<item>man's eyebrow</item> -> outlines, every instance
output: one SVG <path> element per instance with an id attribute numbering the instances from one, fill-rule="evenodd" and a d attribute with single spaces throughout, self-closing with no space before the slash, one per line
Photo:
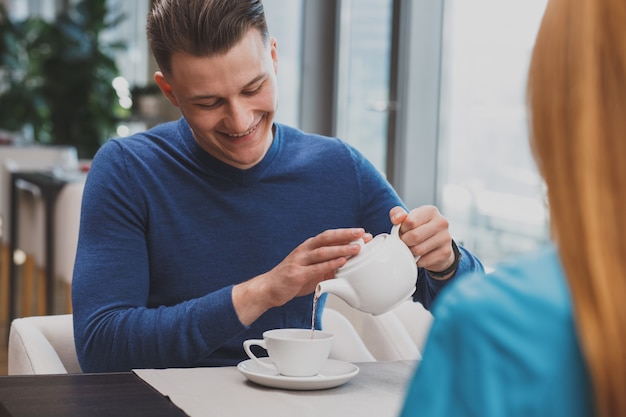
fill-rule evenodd
<path id="1" fill-rule="evenodd" d="M 201 94 L 190 97 L 190 100 L 194 101 L 199 100 L 203 100 L 219 98 L 219 97 L 214 95 L 208 94 Z M 250 87 L 262 80 L 266 78 L 266 74 L 260 74 L 254 78 L 243 87 L 243 89 Z"/>

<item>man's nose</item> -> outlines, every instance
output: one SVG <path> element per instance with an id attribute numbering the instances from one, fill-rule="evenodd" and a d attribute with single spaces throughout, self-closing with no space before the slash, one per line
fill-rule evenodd
<path id="1" fill-rule="evenodd" d="M 234 133 L 245 133 L 251 126 L 253 116 L 251 111 L 243 100 L 234 100 L 229 103 L 227 110 L 226 119 L 228 128 Z"/>

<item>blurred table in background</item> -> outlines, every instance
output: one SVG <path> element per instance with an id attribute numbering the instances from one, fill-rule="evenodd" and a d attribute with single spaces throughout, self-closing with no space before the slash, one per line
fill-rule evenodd
<path id="1" fill-rule="evenodd" d="M 35 172 L 12 172 L 11 177 L 11 195 L 10 200 L 11 208 L 9 243 L 9 254 L 14 254 L 19 245 L 18 241 L 20 209 L 18 196 L 19 182 L 21 181 L 34 186 L 40 190 L 43 201 L 45 217 L 44 222 L 44 243 L 46 274 L 46 314 L 51 314 L 53 309 L 54 265 L 53 246 L 54 228 L 53 219 L 55 202 L 59 192 L 67 181 L 56 179 L 51 173 Z M 16 307 L 17 297 L 17 267 L 14 256 L 10 256 L 9 301 L 9 324 L 17 315 Z"/>
<path id="2" fill-rule="evenodd" d="M 82 194 L 82 185 L 87 174 L 80 168 L 88 166 L 88 161 L 82 163 L 78 160 L 76 149 L 71 146 L 30 144 L 28 145 L 0 145 L 0 241 L 1 245 L 0 272 L 0 319 L 9 321 L 16 316 L 17 289 L 16 281 L 39 268 L 49 281 L 54 275 L 54 260 L 52 254 L 55 246 L 53 226 L 55 222 L 54 213 L 54 203 L 62 191 L 62 200 L 69 190 L 63 188 L 69 183 L 78 190 L 72 194 Z M 50 312 L 52 304 L 41 297 L 37 307 L 41 312 L 43 306 Z M 52 268 L 47 268 L 47 259 L 52 259 Z M 27 262 L 16 269 L 16 256 L 18 263 Z M 79 217 L 79 206 L 77 215 L 74 209 L 72 216 Z M 48 223 L 53 228 L 46 233 Z M 24 280 L 19 280 L 20 284 L 25 285 Z M 21 223 L 16 221 L 21 217 Z"/>

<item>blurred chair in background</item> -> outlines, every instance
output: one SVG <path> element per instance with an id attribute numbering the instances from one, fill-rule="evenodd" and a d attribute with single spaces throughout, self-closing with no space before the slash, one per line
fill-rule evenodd
<path id="1" fill-rule="evenodd" d="M 65 289 L 66 312 L 70 314 L 72 310 L 71 303 L 71 289 L 72 277 L 78 241 L 81 205 L 85 181 L 68 183 L 61 191 L 57 199 L 55 211 L 55 237 L 54 244 L 55 250 L 54 254 L 55 258 L 54 265 L 56 279 L 60 280 Z"/>
<path id="2" fill-rule="evenodd" d="M 21 315 L 45 314 L 45 297 L 33 297 L 33 294 L 44 294 L 45 280 L 44 211 L 44 207 L 40 190 L 36 187 L 26 183 L 18 183 L 16 197 L 18 201 L 19 213 L 17 245 L 17 249 L 13 255 L 15 264 L 21 266 L 20 284 L 21 296 Z"/>
<path id="3" fill-rule="evenodd" d="M 0 146 L 0 242 L 1 246 L 0 283 L 1 304 L 0 319 L 7 320 L 7 308 L 10 304 L 9 276 L 11 256 L 22 266 L 22 309 L 25 314 L 30 314 L 35 305 L 37 314 L 42 314 L 45 308 L 43 295 L 33 298 L 33 293 L 44 294 L 43 279 L 36 280 L 36 277 L 43 277 L 45 272 L 44 217 L 44 207 L 39 190 L 33 185 L 22 182 L 16 183 L 18 190 L 19 221 L 18 226 L 19 234 L 17 238 L 18 250 L 14 254 L 10 254 L 11 187 L 11 173 L 27 171 L 64 173 L 79 169 L 76 148 L 69 146 L 47 146 L 34 145 L 30 146 Z"/>

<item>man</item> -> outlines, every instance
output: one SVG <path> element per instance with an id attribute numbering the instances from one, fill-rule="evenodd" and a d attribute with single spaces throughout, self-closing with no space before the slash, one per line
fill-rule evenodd
<path id="1" fill-rule="evenodd" d="M 333 278 L 334 272 L 359 251 L 356 239 L 390 231 L 391 225 L 401 223 L 402 239 L 420 259 L 417 299 L 428 306 L 447 279 L 462 272 L 483 268 L 470 253 L 452 243 L 447 222 L 434 207 L 421 207 L 407 213 L 397 194 L 359 152 L 337 139 L 307 134 L 273 121 L 277 105 L 277 43 L 268 35 L 262 4 L 256 0 L 158 0 L 148 17 L 148 39 L 160 69 L 154 78 L 168 100 L 180 109 L 183 118 L 129 138 L 108 141 L 95 156 L 85 188 L 79 243 L 73 283 L 73 300 L 76 346 L 81 366 L 85 372 L 128 370 L 138 368 L 233 365 L 245 358 L 242 340 L 261 337 L 262 332 L 271 328 L 311 326 L 313 290 L 319 281 Z"/>

